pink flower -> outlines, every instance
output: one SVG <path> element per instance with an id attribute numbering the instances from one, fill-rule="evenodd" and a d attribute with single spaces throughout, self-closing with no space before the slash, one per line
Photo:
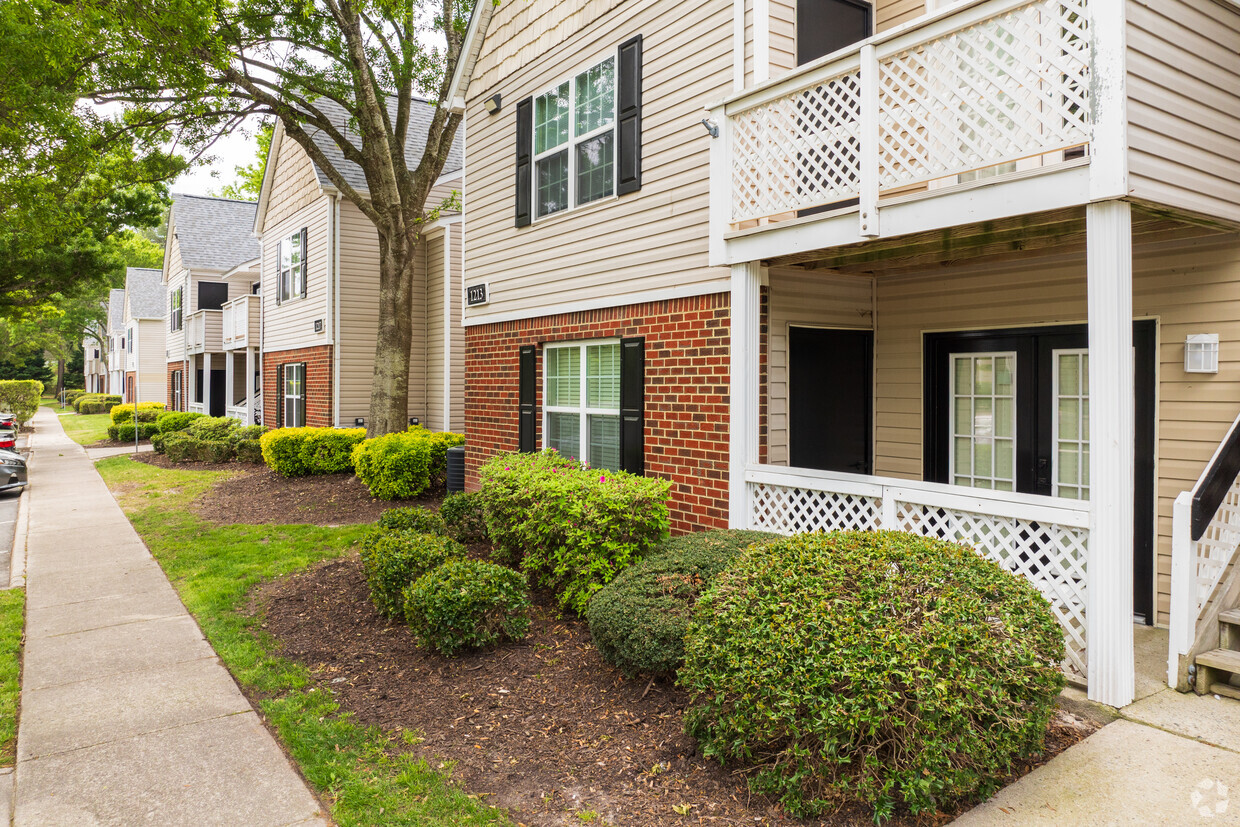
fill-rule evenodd
<path id="1" fill-rule="evenodd" d="M 606 481 L 606 477 L 604 476 L 600 476 L 600 482 L 604 482 Z"/>

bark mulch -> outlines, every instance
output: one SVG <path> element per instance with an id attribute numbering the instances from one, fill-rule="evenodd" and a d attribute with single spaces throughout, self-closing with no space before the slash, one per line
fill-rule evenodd
<path id="1" fill-rule="evenodd" d="M 315 679 L 362 722 L 393 732 L 409 730 L 423 739 L 410 748 L 437 767 L 452 761 L 454 779 L 487 803 L 510 808 L 514 821 L 527 825 L 579 825 L 592 818 L 591 811 L 610 824 L 637 827 L 676 824 L 751 825 L 799 824 L 872 825 L 870 814 L 851 808 L 822 821 L 797 822 L 768 802 L 750 796 L 743 777 L 704 758 L 681 728 L 687 694 L 670 684 L 628 680 L 600 659 L 583 621 L 559 617 L 547 595 L 538 595 L 527 641 L 449 660 L 415 646 L 405 626 L 382 619 L 372 607 L 360 562 L 355 555 L 264 586 L 256 595 L 250 610 L 263 617 L 262 627 L 282 644 L 284 655 L 309 666 Z M 1023 774 L 1092 732 L 1097 726 L 1060 711 L 1048 732 L 1048 752 L 1017 773 Z M 889 821 L 896 825 L 938 825 L 959 813 Z"/>
<path id="2" fill-rule="evenodd" d="M 372 498 L 366 486 L 350 473 L 286 479 L 264 465 L 231 462 L 218 464 L 198 462 L 171 463 L 164 454 L 144 453 L 136 456 L 134 460 L 165 468 L 192 470 L 225 470 L 235 472 L 234 476 L 222 481 L 194 504 L 194 512 L 205 520 L 223 524 L 295 524 L 338 525 L 374 522 L 383 511 L 396 506 L 420 506 L 437 508 L 442 495 L 431 495 L 395 503 Z"/>

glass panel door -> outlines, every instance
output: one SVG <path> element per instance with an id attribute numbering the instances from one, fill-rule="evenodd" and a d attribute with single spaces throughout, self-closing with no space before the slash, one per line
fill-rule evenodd
<path id="1" fill-rule="evenodd" d="M 1089 417 L 1088 376 L 1089 360 L 1087 351 L 1079 349 L 1053 351 L 1053 390 L 1054 404 L 1052 474 L 1054 496 L 1084 500 L 1089 500 Z"/>
<path id="2" fill-rule="evenodd" d="M 954 484 L 981 488 L 1015 491 L 1016 473 L 1016 389 L 1015 384 L 1016 352 L 1001 353 L 954 353 L 950 360 L 951 414 L 951 447 L 949 477 Z"/>

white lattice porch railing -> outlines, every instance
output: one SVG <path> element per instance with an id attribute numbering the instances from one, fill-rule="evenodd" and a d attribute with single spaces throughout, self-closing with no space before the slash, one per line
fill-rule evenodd
<path id="1" fill-rule="evenodd" d="M 1064 630 L 1067 653 L 1066 668 L 1084 680 L 1087 675 L 1086 607 L 1089 512 L 1085 504 L 1076 501 L 907 480 L 765 466 L 751 466 L 746 470 L 749 527 L 788 534 L 813 531 L 895 529 L 969 545 L 988 558 L 1029 580 L 1047 599 Z"/>
<path id="2" fill-rule="evenodd" d="M 1089 141 L 1089 34 L 1087 0 L 987 0 L 876 36 L 833 59 L 813 63 L 789 76 L 733 98 L 724 105 L 722 129 L 729 174 L 714 179 L 729 186 L 730 225 L 795 216 L 796 211 L 860 199 L 864 216 L 868 200 L 885 192 L 1079 146 Z"/>

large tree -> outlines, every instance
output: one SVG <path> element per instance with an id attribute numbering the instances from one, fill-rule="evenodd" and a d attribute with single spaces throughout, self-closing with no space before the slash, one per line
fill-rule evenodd
<path id="1" fill-rule="evenodd" d="M 427 200 L 448 159 L 461 120 L 449 101 L 454 74 L 468 79 L 474 56 L 462 54 L 473 0 L 83 0 L 63 4 L 50 0 L 29 0 L 53 14 L 100 33 L 92 47 L 79 50 L 79 93 L 100 105 L 122 105 L 124 130 L 144 149 L 169 138 L 193 154 L 209 151 L 211 143 L 255 116 L 279 119 L 286 136 L 301 146 L 334 186 L 375 224 L 379 240 L 381 308 L 369 421 L 371 435 L 404 429 L 407 415 L 415 260 L 423 227 L 444 206 Z M 428 98 L 434 108 L 421 157 L 406 157 L 413 108 L 418 97 Z M 478 2 L 472 26 L 485 33 L 494 2 Z M 362 169 L 365 189 L 353 185 L 344 164 Z M 334 143 L 346 164 L 334 162 L 318 141 Z M 331 105 L 346 111 L 348 124 L 329 116 Z"/>

